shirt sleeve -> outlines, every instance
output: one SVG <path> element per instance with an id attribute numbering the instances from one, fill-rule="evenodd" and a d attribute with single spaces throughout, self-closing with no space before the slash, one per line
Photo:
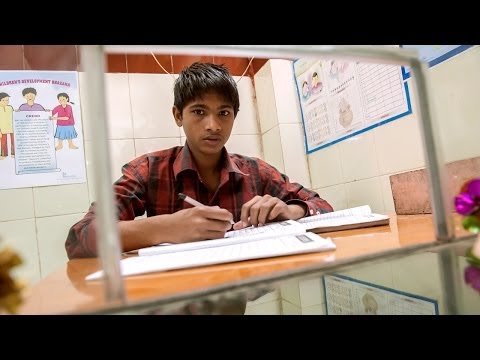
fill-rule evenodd
<path id="1" fill-rule="evenodd" d="M 123 221 L 134 220 L 136 216 L 140 216 L 144 214 L 146 201 L 146 179 L 148 179 L 148 161 L 145 157 L 133 161 L 123 166 L 122 170 L 123 176 L 114 183 L 113 188 L 117 213 L 117 219 Z M 95 218 L 96 206 L 93 202 L 87 214 L 78 222 L 70 228 L 65 244 L 67 255 L 69 259 L 78 258 L 93 257 L 97 257 L 96 228 L 96 222 Z"/>
<path id="2" fill-rule="evenodd" d="M 301 184 L 294 182 L 290 182 L 288 176 L 280 172 L 274 167 L 259 159 L 260 171 L 264 180 L 264 193 L 279 198 L 287 204 L 297 204 L 303 206 L 305 210 L 305 216 L 315 215 L 334 211 L 333 208 L 325 199 L 320 198 L 319 194 L 302 186 Z"/>

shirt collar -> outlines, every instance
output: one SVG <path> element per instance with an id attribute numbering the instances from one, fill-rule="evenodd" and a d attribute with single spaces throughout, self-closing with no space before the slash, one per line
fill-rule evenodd
<path id="1" fill-rule="evenodd" d="M 197 167 L 194 161 L 189 148 L 187 144 L 185 144 L 176 157 L 173 166 L 173 170 L 175 178 L 177 178 L 177 175 L 186 170 L 192 170 L 198 173 Z M 221 160 L 222 159 L 223 163 L 221 172 L 223 173 L 224 171 L 228 172 L 237 173 L 244 176 L 249 176 L 249 174 L 243 173 L 239 168 L 232 160 L 230 156 L 225 147 L 223 147 Z"/>

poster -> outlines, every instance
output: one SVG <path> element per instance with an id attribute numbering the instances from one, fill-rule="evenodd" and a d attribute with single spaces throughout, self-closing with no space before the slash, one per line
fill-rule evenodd
<path id="1" fill-rule="evenodd" d="M 330 60 L 304 60 L 300 59 L 293 62 L 295 80 L 301 108 L 307 154 L 334 144 L 340 141 L 396 119 L 411 113 L 411 106 L 407 84 L 403 79 L 400 66 Z"/>
<path id="2" fill-rule="evenodd" d="M 325 292 L 327 312 L 328 315 L 438 315 L 438 303 L 436 300 L 383 287 L 356 280 L 345 276 L 335 275 L 325 275 L 323 279 Z"/>
<path id="3" fill-rule="evenodd" d="M 402 48 L 417 50 L 420 59 L 427 62 L 429 68 L 433 67 L 451 58 L 472 47 L 472 45 L 401 45 Z M 404 79 L 408 79 L 410 76 L 410 71 L 409 67 L 403 67 L 403 75 Z"/>
<path id="4" fill-rule="evenodd" d="M 77 71 L 0 71 L 0 189 L 5 189 L 78 183 L 86 182 L 86 176 L 81 113 Z"/>

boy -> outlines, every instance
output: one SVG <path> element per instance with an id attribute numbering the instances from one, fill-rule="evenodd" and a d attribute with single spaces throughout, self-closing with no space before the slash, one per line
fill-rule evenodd
<path id="1" fill-rule="evenodd" d="M 119 232 L 123 250 L 127 251 L 166 242 L 181 243 L 209 239 L 222 238 L 231 227 L 230 220 L 236 221 L 232 229 L 240 229 L 251 225 L 260 226 L 268 222 L 299 218 L 314 214 L 333 211 L 332 207 L 316 193 L 296 183 L 290 183 L 287 177 L 270 165 L 259 159 L 228 153 L 224 147 L 231 133 L 234 121 L 239 109 L 239 96 L 235 81 L 224 66 L 206 63 L 195 63 L 182 71 L 175 82 L 173 114 L 176 124 L 183 128 L 187 139 L 185 145 L 143 155 L 126 164 L 122 169 L 123 176 L 115 182 L 114 187 L 117 208 Z M 68 258 L 97 256 L 95 229 L 94 203 L 85 217 L 71 228 L 65 244 Z M 179 198 L 180 192 L 208 206 L 193 207 Z M 148 218 L 133 221 L 135 217 L 143 215 L 146 210 Z"/>

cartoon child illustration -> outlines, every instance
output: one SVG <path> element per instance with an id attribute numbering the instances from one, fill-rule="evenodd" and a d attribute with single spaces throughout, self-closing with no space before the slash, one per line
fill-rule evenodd
<path id="1" fill-rule="evenodd" d="M 351 109 L 350 105 L 347 100 L 343 97 L 342 97 L 339 102 L 339 123 L 345 128 L 346 128 L 352 123 L 353 119 L 353 113 Z"/>
<path id="2" fill-rule="evenodd" d="M 13 107 L 9 104 L 9 100 L 10 96 L 4 92 L 0 92 L 0 139 L 1 145 L 0 160 L 6 159 L 4 158 L 8 156 L 7 138 L 10 134 L 11 156 L 14 157 L 15 155 L 14 143 L 13 122 Z"/>
<path id="3" fill-rule="evenodd" d="M 58 139 L 58 144 L 55 148 L 57 151 L 63 148 L 63 140 L 68 140 L 70 150 L 71 149 L 78 149 L 78 147 L 73 144 L 73 139 L 77 137 L 78 135 L 74 127 L 73 108 L 67 103 L 75 104 L 69 101 L 69 97 L 67 93 L 60 93 L 56 96 L 60 104 L 52 110 L 52 116 L 49 118 L 52 120 L 56 120 L 57 125 L 56 130 L 54 137 Z"/>
<path id="4" fill-rule="evenodd" d="M 313 72 L 312 77 L 312 93 L 316 93 L 321 92 L 321 91 L 323 88 L 323 84 L 320 80 L 319 76 L 317 72 Z"/>
<path id="5" fill-rule="evenodd" d="M 304 81 L 302 85 L 302 96 L 303 100 L 307 100 L 310 96 L 310 90 L 309 85 L 307 81 Z"/>
<path id="6" fill-rule="evenodd" d="M 334 60 L 332 60 L 330 64 L 330 70 L 329 75 L 332 80 L 340 81 L 339 80 L 339 74 L 338 63 Z"/>
<path id="7" fill-rule="evenodd" d="M 22 90 L 22 95 L 26 100 L 27 102 L 21 105 L 17 111 L 50 111 L 49 109 L 45 109 L 41 104 L 35 103 L 35 99 L 37 94 L 37 92 L 35 88 L 30 87 Z"/>

